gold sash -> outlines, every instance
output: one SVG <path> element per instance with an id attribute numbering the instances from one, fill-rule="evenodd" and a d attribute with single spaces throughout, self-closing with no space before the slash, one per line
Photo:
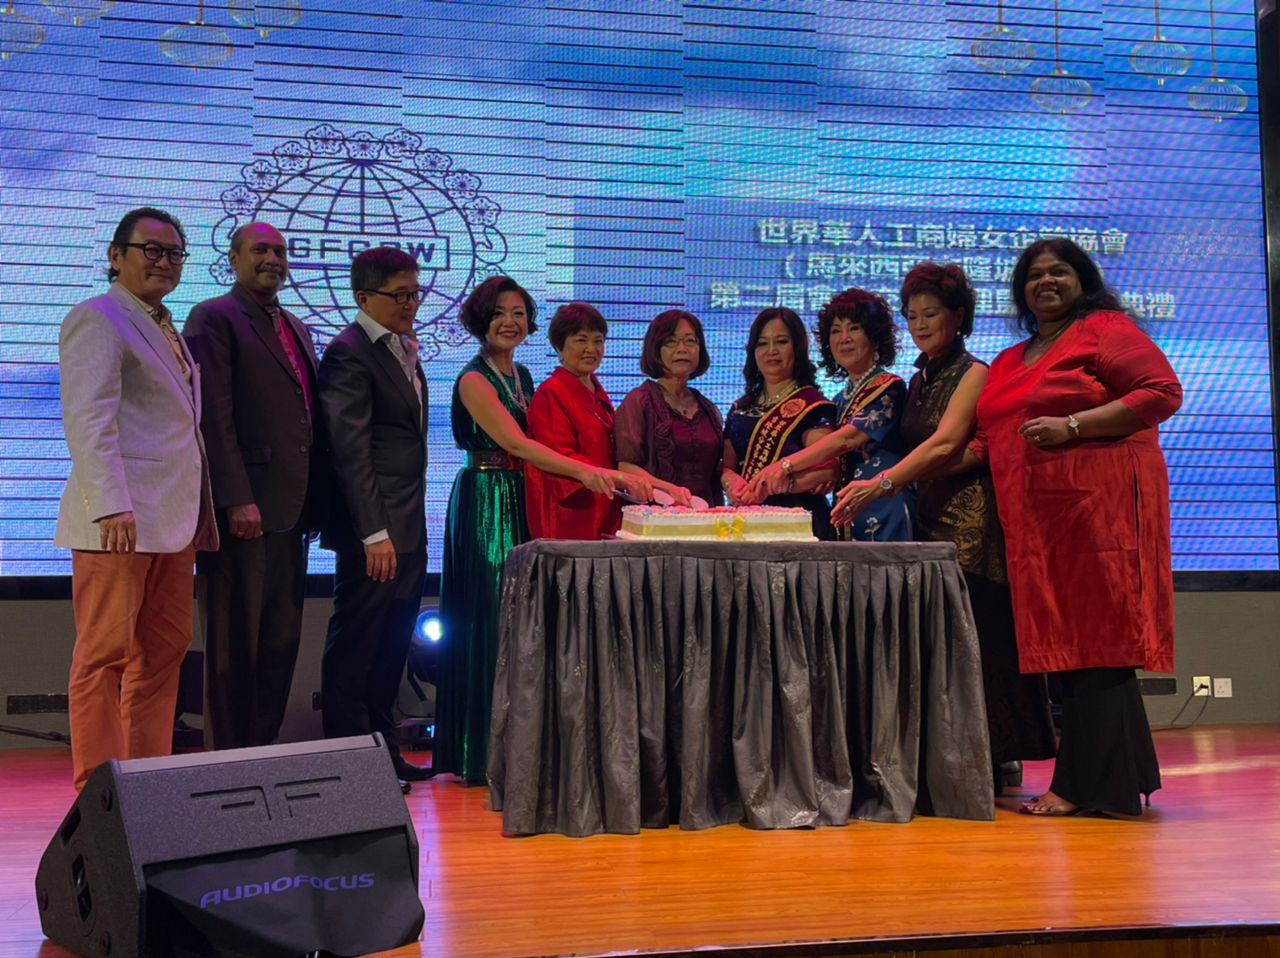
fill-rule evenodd
<path id="1" fill-rule="evenodd" d="M 824 404 L 833 405 L 813 386 L 800 387 L 764 414 L 756 424 L 748 441 L 740 474 L 745 479 L 749 481 L 759 472 L 776 461 L 787 440 L 811 410 Z M 811 393 L 807 398 L 803 393 Z"/>
<path id="2" fill-rule="evenodd" d="M 839 420 L 841 425 L 847 425 L 853 417 L 867 407 L 891 387 L 898 378 L 893 374 L 886 371 L 864 384 L 847 408 L 843 410 Z"/>

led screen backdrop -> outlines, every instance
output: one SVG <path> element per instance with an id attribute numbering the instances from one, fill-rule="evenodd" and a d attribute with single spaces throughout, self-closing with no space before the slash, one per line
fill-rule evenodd
<path id="1" fill-rule="evenodd" d="M 354 316 L 346 283 L 351 255 L 370 244 L 397 243 L 418 256 L 430 294 L 420 316 L 432 401 L 428 502 L 435 571 L 449 485 L 460 462 L 447 427 L 451 381 L 476 347 L 455 322 L 458 302 L 481 276 L 505 270 L 532 289 L 545 315 L 570 298 L 596 302 L 611 323 L 603 381 L 616 402 L 640 380 L 636 359 L 645 323 L 661 309 L 684 304 L 707 322 L 713 369 L 698 385 L 723 407 L 738 393 L 746 327 L 760 307 L 781 301 L 811 318 L 832 290 L 862 284 L 893 298 L 904 271 L 925 257 L 960 261 L 980 290 L 980 316 L 971 349 L 986 359 L 1007 343 L 1007 279 L 1019 249 L 1041 233 L 1067 233 L 1096 254 L 1109 280 L 1172 358 L 1187 388 L 1184 409 L 1162 432 L 1173 480 L 1175 567 L 1186 570 L 1278 568 L 1252 0 L 1132 0 L 679 2 L 414 2 L 410 0 L 274 0 L 194 4 L 93 0 L 15 0 L 0 12 L 0 218 L 0 573 L 14 575 L 67 574 L 68 556 L 49 545 L 67 463 L 57 399 L 57 326 L 70 305 L 104 289 L 105 245 L 120 214 L 143 202 L 167 207 L 183 218 L 194 253 L 171 304 L 178 318 L 229 282 L 223 256 L 234 225 L 264 217 L 289 237 L 294 280 L 284 299 L 326 341 Z M 540 380 L 555 361 L 541 332 L 520 355 Z M 909 374 L 914 353 L 907 342 L 899 372 Z"/>

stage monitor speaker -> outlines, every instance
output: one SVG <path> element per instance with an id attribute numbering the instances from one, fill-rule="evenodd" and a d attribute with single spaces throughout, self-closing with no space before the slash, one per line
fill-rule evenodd
<path id="1" fill-rule="evenodd" d="M 107 762 L 95 770 L 51 841 L 36 872 L 36 891 L 43 933 L 58 944 L 84 956 L 231 956 L 247 958 L 288 958 L 313 952 L 348 955 L 387 950 L 416 940 L 425 916 L 418 895 L 418 844 L 387 748 L 379 734 L 352 738 L 148 759 Z"/>

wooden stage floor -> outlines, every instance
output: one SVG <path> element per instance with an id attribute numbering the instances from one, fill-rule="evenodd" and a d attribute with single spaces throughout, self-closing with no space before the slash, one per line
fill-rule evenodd
<path id="1" fill-rule="evenodd" d="M 1016 814 L 1018 800 L 1047 786 L 1049 764 L 1030 765 L 1020 794 L 1004 797 L 991 824 L 922 818 L 905 825 L 857 823 L 845 828 L 765 832 L 730 826 L 699 832 L 652 830 L 633 836 L 503 838 L 498 815 L 486 810 L 487 792 L 445 779 L 416 785 L 408 800 L 421 842 L 421 892 L 427 919 L 420 943 L 390 954 L 447 958 L 719 952 L 737 957 L 911 953 L 1007 955 L 1280 956 L 1280 726 L 1207 726 L 1156 734 L 1165 783 L 1141 823 L 1095 818 L 1038 819 Z M 38 857 L 73 798 L 68 754 L 62 749 L 0 750 L 0 958 L 60 958 L 68 953 L 42 940 L 32 887 Z"/>

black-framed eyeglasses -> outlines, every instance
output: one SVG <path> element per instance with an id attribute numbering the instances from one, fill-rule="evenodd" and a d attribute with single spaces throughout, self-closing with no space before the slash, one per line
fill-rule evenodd
<path id="1" fill-rule="evenodd" d="M 167 258 L 170 264 L 176 266 L 180 265 L 189 258 L 190 253 L 181 247 L 166 247 L 154 242 L 144 243 L 123 243 L 118 245 L 123 247 L 140 249 L 147 260 L 152 263 L 159 263 L 162 258 Z"/>
<path id="2" fill-rule="evenodd" d="M 393 299 L 397 305 L 403 307 L 412 301 L 420 305 L 425 299 L 429 290 L 425 288 L 420 287 L 416 289 L 392 292 L 371 289 L 367 289 L 363 292 L 379 295 Z"/>

